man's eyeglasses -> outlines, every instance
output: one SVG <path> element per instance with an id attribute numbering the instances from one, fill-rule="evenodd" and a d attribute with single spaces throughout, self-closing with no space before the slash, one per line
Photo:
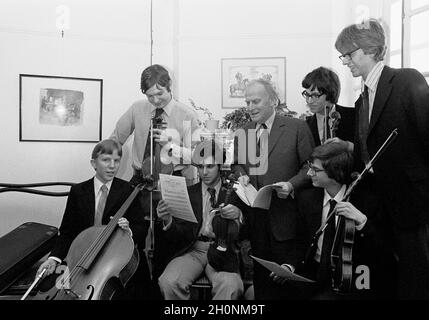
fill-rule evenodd
<path id="1" fill-rule="evenodd" d="M 304 90 L 302 93 L 302 97 L 307 100 L 307 99 L 311 99 L 310 98 L 314 100 L 314 99 L 318 99 L 319 98 L 323 95 L 325 94 L 323 93 L 313 93 L 311 94 Z"/>
<path id="2" fill-rule="evenodd" d="M 359 50 L 361 48 L 357 48 L 353 50 L 345 53 L 345 54 L 339 56 L 339 59 L 343 62 L 347 61 L 351 59 L 351 55 L 355 52 Z"/>
<path id="3" fill-rule="evenodd" d="M 314 166 L 311 162 L 307 161 L 307 165 L 309 169 L 308 170 L 310 176 L 315 176 L 318 172 L 322 172 L 326 170 L 319 168 L 318 168 Z"/>

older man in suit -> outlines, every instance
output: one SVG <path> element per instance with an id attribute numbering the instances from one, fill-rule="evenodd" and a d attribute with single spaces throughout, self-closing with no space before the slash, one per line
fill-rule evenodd
<path id="1" fill-rule="evenodd" d="M 357 161 L 364 165 L 374 155 L 395 127 L 399 133 L 396 140 L 375 164 L 373 168 L 374 173 L 370 178 L 373 187 L 383 201 L 387 209 L 386 225 L 390 220 L 395 238 L 396 250 L 399 259 L 398 278 L 398 297 L 406 299 L 415 298 L 429 299 L 429 204 L 427 197 L 429 190 L 429 87 L 424 77 L 415 69 L 394 69 L 384 65 L 383 61 L 386 50 L 384 29 L 376 19 L 368 19 L 361 24 L 351 25 L 342 30 L 334 45 L 341 54 L 340 58 L 343 64 L 349 67 L 353 76 L 362 78 L 364 89 L 362 94 L 355 104 L 356 110 L 355 143 L 354 154 Z"/>
<path id="2" fill-rule="evenodd" d="M 310 180 L 303 165 L 313 150 L 314 143 L 310 130 L 304 121 L 276 115 L 275 108 L 279 101 L 276 93 L 270 82 L 261 79 L 251 81 L 246 88 L 245 97 L 252 121 L 241 130 L 241 134 L 247 138 L 243 144 L 243 139 L 237 139 L 235 163 L 232 168 L 243 184 L 250 183 L 258 189 L 267 185 L 275 184 L 275 191 L 272 195 L 271 205 L 268 211 L 252 207 L 244 222 L 248 224 L 253 255 L 280 263 L 296 265 L 295 245 L 299 237 L 296 230 L 297 216 L 297 206 L 293 196 L 293 191 L 310 184 Z M 269 278 L 269 271 L 255 263 L 254 270 L 254 287 L 256 299 L 279 299 L 284 291 Z M 254 150 L 260 151 L 259 162 L 255 165 Z M 247 154 L 246 160 L 242 157 Z M 248 145 L 250 150 L 245 150 Z"/>

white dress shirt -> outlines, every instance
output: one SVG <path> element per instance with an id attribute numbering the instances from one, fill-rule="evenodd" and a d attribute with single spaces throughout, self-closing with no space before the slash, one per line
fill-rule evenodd
<path id="1" fill-rule="evenodd" d="M 372 113 L 375 97 L 378 85 L 379 80 L 384 67 L 384 63 L 380 60 L 373 68 L 368 75 L 364 83 L 368 88 L 369 108 L 369 121 L 370 121 Z"/>

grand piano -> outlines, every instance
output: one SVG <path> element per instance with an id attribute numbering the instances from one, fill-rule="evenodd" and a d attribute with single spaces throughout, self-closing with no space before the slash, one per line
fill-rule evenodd
<path id="1" fill-rule="evenodd" d="M 29 288 L 34 281 L 36 272 L 39 266 L 47 256 L 51 250 L 58 235 L 58 228 L 54 226 L 33 222 L 26 222 L 11 231 L 0 238 L 0 300 L 19 300 Z M 22 184 L 4 184 L 0 183 L 0 193 L 9 192 L 19 192 L 32 193 L 38 195 L 60 197 L 67 196 L 69 192 L 53 192 L 34 189 L 39 187 L 56 186 L 72 186 L 73 183 L 52 182 L 54 183 Z M 30 295 L 36 293 L 37 285 Z"/>

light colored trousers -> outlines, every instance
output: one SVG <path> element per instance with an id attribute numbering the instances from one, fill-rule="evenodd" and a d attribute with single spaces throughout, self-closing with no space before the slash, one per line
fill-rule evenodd
<path id="1" fill-rule="evenodd" d="M 239 274 L 227 272 L 218 272 L 209 265 L 207 261 L 207 251 L 209 246 L 208 242 L 196 241 L 191 250 L 181 256 L 174 258 L 168 265 L 158 280 L 161 292 L 166 300 L 190 300 L 190 287 L 195 280 L 204 272 L 212 285 L 212 292 L 213 300 L 237 300 L 243 293 L 243 283 Z"/>

